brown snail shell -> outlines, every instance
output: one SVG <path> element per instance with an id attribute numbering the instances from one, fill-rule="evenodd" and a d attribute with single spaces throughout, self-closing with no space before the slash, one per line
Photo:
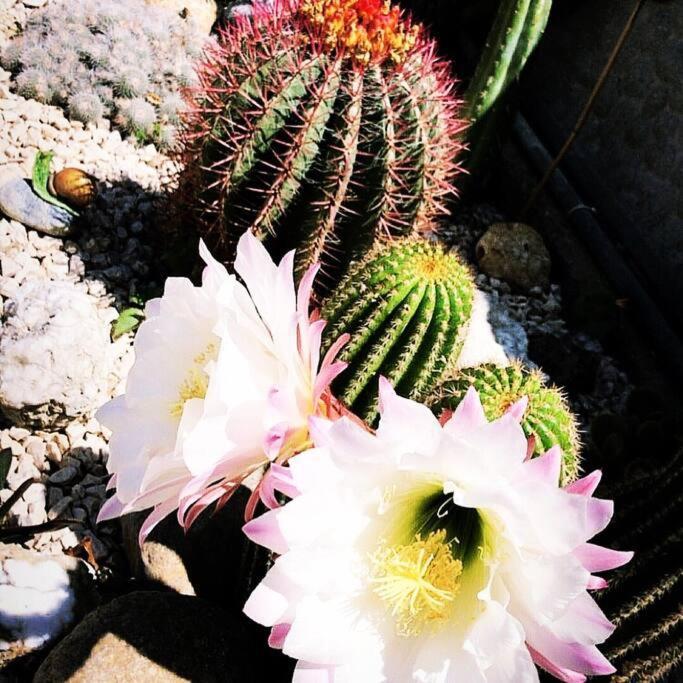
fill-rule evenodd
<path id="1" fill-rule="evenodd" d="M 65 168 L 57 173 L 53 174 L 48 181 L 48 188 L 51 193 L 68 204 L 78 208 L 85 208 L 93 201 L 96 194 L 96 190 L 94 181 L 92 177 L 80 169 L 74 168 Z"/>

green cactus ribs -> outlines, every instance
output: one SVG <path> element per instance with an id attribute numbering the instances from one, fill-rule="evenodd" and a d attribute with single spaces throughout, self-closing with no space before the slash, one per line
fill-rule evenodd
<path id="1" fill-rule="evenodd" d="M 478 391 L 487 420 L 498 419 L 516 402 L 527 395 L 529 402 L 521 423 L 527 437 L 534 437 L 534 456 L 541 454 L 555 445 L 559 445 L 563 454 L 561 481 L 563 485 L 576 479 L 580 470 L 580 442 L 576 419 L 570 410 L 562 391 L 556 387 L 548 385 L 542 373 L 516 362 L 506 368 L 489 364 L 460 370 L 455 378 L 446 380 L 432 395 L 428 402 L 434 413 L 439 415 L 445 410 L 454 410 L 462 400 L 471 385 Z"/>
<path id="2" fill-rule="evenodd" d="M 328 348 L 341 334 L 350 333 L 351 339 L 339 357 L 350 364 L 333 386 L 333 391 L 357 414 L 371 424 L 377 419 L 378 378 L 381 374 L 387 377 L 401 395 L 420 400 L 431 392 L 447 370 L 453 365 L 462 346 L 472 308 L 474 285 L 469 271 L 456 256 L 445 252 L 441 246 L 412 238 L 403 238 L 390 243 L 376 245 L 365 258 L 352 264 L 337 290 L 323 305 L 322 316 L 328 323 L 323 335 L 323 348 Z"/>
<path id="3" fill-rule="evenodd" d="M 322 262 L 322 284 L 334 285 L 349 261 L 381 237 L 414 235 L 431 227 L 432 221 L 445 214 L 447 198 L 455 193 L 453 181 L 459 170 L 460 132 L 463 127 L 448 65 L 436 57 L 434 44 L 386 2 L 361 2 L 357 0 L 307 0 L 291 5 L 280 2 L 273 12 L 256 11 L 254 19 L 234 22 L 226 28 L 200 68 L 200 86 L 195 93 L 193 111 L 185 118 L 182 194 L 202 235 L 225 260 L 231 261 L 238 236 L 250 228 L 277 254 L 296 247 L 298 275 L 316 261 Z"/>

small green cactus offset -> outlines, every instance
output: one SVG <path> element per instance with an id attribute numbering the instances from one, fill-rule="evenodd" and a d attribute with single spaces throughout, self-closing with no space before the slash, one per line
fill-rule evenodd
<path id="1" fill-rule="evenodd" d="M 472 310 L 474 287 L 470 271 L 455 255 L 446 253 L 441 246 L 417 239 L 405 238 L 391 243 L 378 245 L 363 259 L 353 264 L 337 289 L 323 307 L 322 316 L 328 323 L 323 336 L 323 347 L 328 348 L 342 333 L 350 333 L 351 339 L 339 357 L 350 364 L 334 386 L 335 394 L 368 423 L 373 423 L 377 416 L 378 376 L 383 375 L 389 379 L 400 394 L 418 400 L 422 399 L 432 391 L 445 373 L 455 362 L 462 346 Z"/>
<path id="2" fill-rule="evenodd" d="M 428 402 L 434 413 L 439 415 L 445 410 L 454 410 L 462 400 L 471 385 L 478 391 L 487 419 L 492 420 L 501 417 L 511 405 L 526 396 L 529 402 L 521 423 L 527 437 L 534 437 L 534 456 L 543 453 L 555 445 L 559 445 L 563 454 L 561 481 L 563 485 L 576 479 L 580 470 L 580 442 L 576 419 L 570 410 L 562 391 L 556 387 L 547 384 L 543 374 L 538 370 L 530 369 L 515 361 L 512 365 L 504 367 L 488 364 L 459 370 L 455 378 L 446 380 L 432 395 Z"/>
<path id="3" fill-rule="evenodd" d="M 380 237 L 413 235 L 430 228 L 434 219 L 444 215 L 447 198 L 455 193 L 453 181 L 459 170 L 460 134 L 463 128 L 449 65 L 438 58 L 433 42 L 386 0 L 283 0 L 270 9 L 255 4 L 252 18 L 232 21 L 219 36 L 218 44 L 209 51 L 199 74 L 201 84 L 194 94 L 194 111 L 184 123 L 184 172 L 180 195 L 211 247 L 229 262 L 238 238 L 248 227 L 274 251 L 297 248 L 297 271 L 300 275 L 312 262 L 321 261 L 324 284 L 331 285 L 347 264 Z"/>

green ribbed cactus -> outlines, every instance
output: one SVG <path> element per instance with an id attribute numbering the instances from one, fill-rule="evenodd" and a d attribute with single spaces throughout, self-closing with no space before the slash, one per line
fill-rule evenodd
<path id="1" fill-rule="evenodd" d="M 539 455 L 555 445 L 559 445 L 563 453 L 561 481 L 564 485 L 576 479 L 580 469 L 580 442 L 576 420 L 569 408 L 561 390 L 548 384 L 540 371 L 527 368 L 520 363 L 516 362 L 506 367 L 489 364 L 459 370 L 456 376 L 443 382 L 427 401 L 437 416 L 444 410 L 454 410 L 463 398 L 470 386 L 474 386 L 479 394 L 487 419 L 492 420 L 502 416 L 509 407 L 526 395 L 530 401 L 522 420 L 522 426 L 527 437 L 535 436 L 534 454 Z"/>
<path id="2" fill-rule="evenodd" d="M 353 264 L 337 289 L 323 307 L 322 316 L 327 322 L 322 345 L 327 349 L 342 333 L 350 333 L 351 339 L 339 357 L 350 364 L 334 385 L 335 394 L 368 423 L 373 423 L 377 416 L 378 375 L 387 376 L 400 394 L 420 400 L 431 392 L 444 374 L 454 364 L 463 342 L 472 309 L 474 285 L 468 268 L 454 255 L 446 253 L 441 246 L 414 239 L 404 239 L 376 246 L 365 258 Z"/>
<path id="3" fill-rule="evenodd" d="M 485 49 L 480 59 L 466 94 L 466 114 L 473 123 L 477 121 L 488 112 L 511 82 L 517 79 L 545 30 L 553 0 L 502 0 L 492 27 L 487 38 Z"/>
<path id="4" fill-rule="evenodd" d="M 466 165 L 471 175 L 466 192 L 473 191 L 477 182 L 495 162 L 497 148 L 502 129 L 507 126 L 508 111 L 504 104 L 503 97 L 509 87 L 520 75 L 528 59 L 544 32 L 553 0 L 501 0 L 497 13 L 487 39 L 486 44 L 465 96 L 465 114 L 472 124 L 467 135 L 469 150 Z"/>
<path id="5" fill-rule="evenodd" d="M 447 199 L 456 193 L 452 182 L 459 171 L 457 156 L 462 147 L 461 132 L 463 128 L 449 65 L 438 58 L 434 43 L 386 0 L 283 0 L 270 9 L 255 5 L 253 19 L 236 20 L 224 28 L 199 70 L 200 87 L 193 92 L 193 109 L 184 120 L 182 198 L 213 250 L 229 261 L 238 238 L 248 228 L 277 252 L 296 247 L 298 274 L 317 261 L 323 262 L 323 276 L 337 273 L 379 237 L 414 235 L 431 228 L 433 220 L 445 214 Z"/>

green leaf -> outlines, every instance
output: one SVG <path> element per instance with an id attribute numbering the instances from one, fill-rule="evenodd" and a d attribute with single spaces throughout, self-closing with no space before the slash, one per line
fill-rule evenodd
<path id="1" fill-rule="evenodd" d="M 144 311 L 139 308 L 132 307 L 122 310 L 112 327 L 112 337 L 114 340 L 127 333 L 135 331 L 144 319 Z"/>
<path id="2" fill-rule="evenodd" d="M 9 472 L 11 465 L 12 457 L 12 453 L 11 449 L 7 448 L 0 451 L 0 488 L 4 488 L 6 481 L 7 476 Z"/>
<path id="3" fill-rule="evenodd" d="M 80 215 L 72 207 L 62 202 L 51 194 L 47 188 L 48 179 L 50 174 L 51 161 L 54 156 L 54 152 L 48 152 L 38 151 L 35 158 L 32 173 L 32 183 L 34 192 L 42 199 L 47 202 L 63 209 L 75 216 Z"/>

